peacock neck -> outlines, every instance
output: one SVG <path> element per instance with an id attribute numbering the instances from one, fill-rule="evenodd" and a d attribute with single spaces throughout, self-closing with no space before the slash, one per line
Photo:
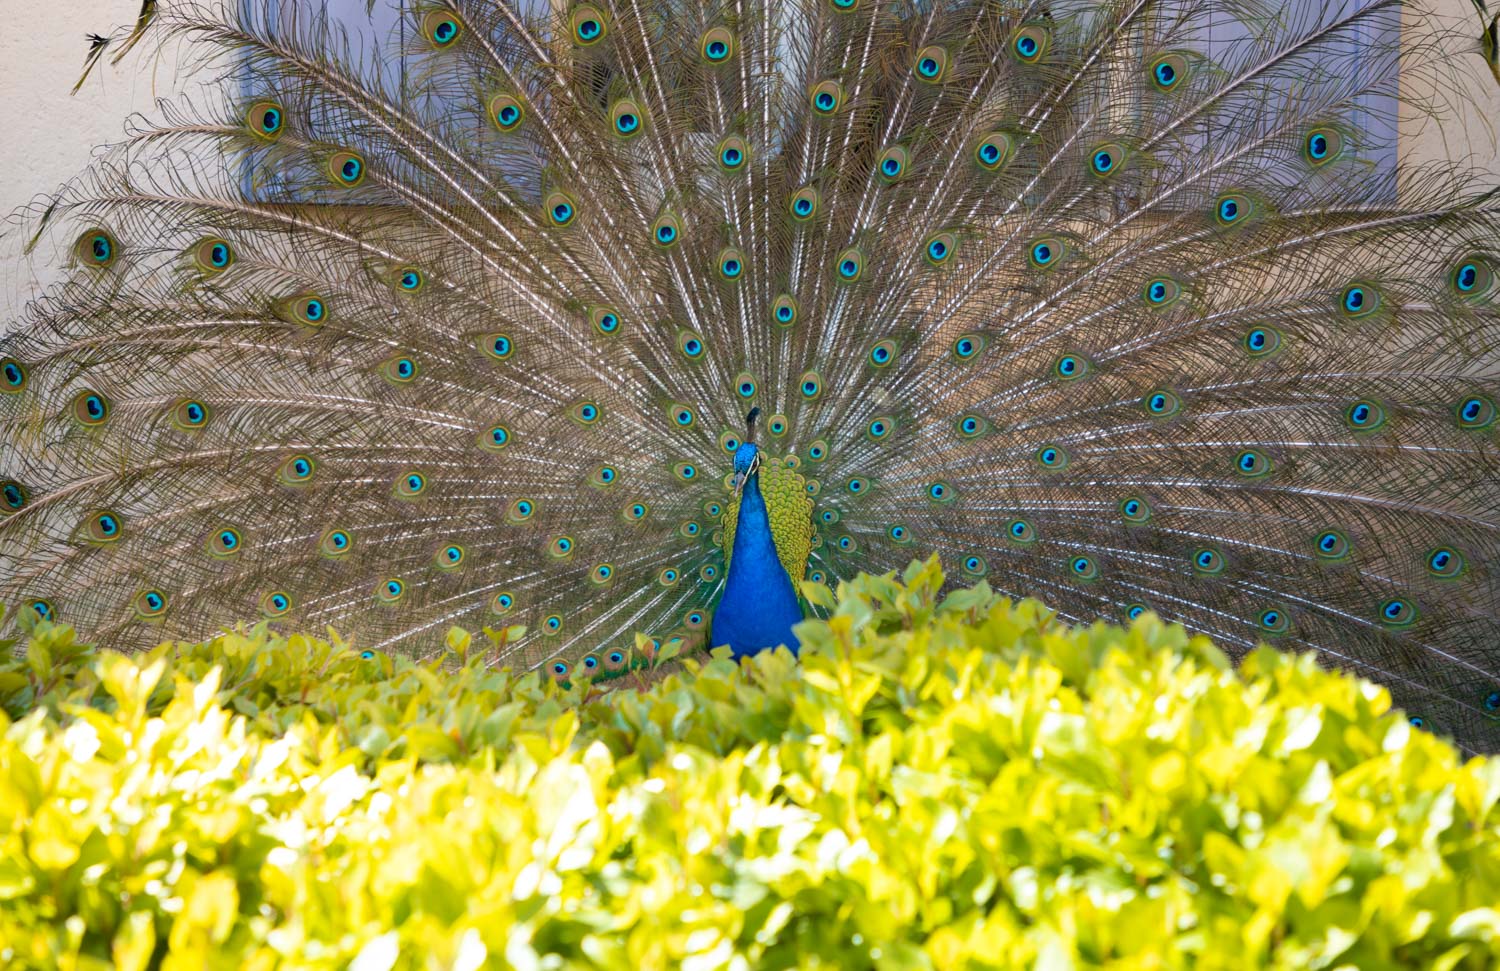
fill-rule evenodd
<path id="1" fill-rule="evenodd" d="M 779 558 L 757 472 L 749 476 L 744 484 L 724 593 L 714 617 L 713 640 L 714 645 L 729 644 L 737 657 L 784 643 L 795 650 L 797 642 L 790 628 L 802 619 L 802 611 L 790 578 Z"/>

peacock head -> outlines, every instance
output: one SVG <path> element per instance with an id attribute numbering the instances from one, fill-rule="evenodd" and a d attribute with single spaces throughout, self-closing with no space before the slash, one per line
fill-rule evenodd
<path id="1" fill-rule="evenodd" d="M 732 485 L 734 491 L 737 495 L 751 475 L 755 474 L 760 464 L 760 451 L 754 442 L 755 432 L 755 421 L 759 413 L 759 408 L 755 407 L 746 415 L 747 432 L 745 442 L 737 449 L 734 459 L 734 473 Z"/>

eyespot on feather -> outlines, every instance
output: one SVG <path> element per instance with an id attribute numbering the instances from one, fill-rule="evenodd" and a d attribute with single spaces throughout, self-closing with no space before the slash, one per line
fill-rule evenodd
<path id="1" fill-rule="evenodd" d="M 254 102 L 247 110 L 244 117 L 247 130 L 256 137 L 269 142 L 273 142 L 280 138 L 285 129 L 285 113 L 279 102 L 268 100 Z"/>

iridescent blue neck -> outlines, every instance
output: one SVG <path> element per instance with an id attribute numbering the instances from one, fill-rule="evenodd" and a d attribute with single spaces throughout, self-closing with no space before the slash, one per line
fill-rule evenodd
<path id="1" fill-rule="evenodd" d="M 798 644 L 791 627 L 804 618 L 790 577 L 779 559 L 770 527 L 767 508 L 759 487 L 759 472 L 750 475 L 744 484 L 724 593 L 713 618 L 711 640 L 713 646 L 728 644 L 737 658 L 782 644 L 796 651 Z"/>

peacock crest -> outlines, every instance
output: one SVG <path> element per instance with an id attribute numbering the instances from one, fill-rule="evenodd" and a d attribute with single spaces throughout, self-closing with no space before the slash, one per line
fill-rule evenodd
<path id="1" fill-rule="evenodd" d="M 340 28 L 295 2 L 161 2 L 130 40 L 184 38 L 223 74 L 222 97 L 169 106 L 31 215 L 28 246 L 73 268 L 0 338 L 0 599 L 127 650 L 256 618 L 291 629 L 333 625 L 369 650 L 432 651 L 450 625 L 526 627 L 501 660 L 566 676 L 627 667 L 638 644 L 713 643 L 715 610 L 746 607 L 772 585 L 784 616 L 798 583 L 888 570 L 937 551 L 955 579 L 1045 601 L 1073 623 L 1155 612 L 1240 653 L 1263 643 L 1309 651 L 1383 682 L 1414 716 L 1477 749 L 1500 748 L 1500 467 L 1496 415 L 1500 201 L 1461 164 L 1408 162 L 1393 149 L 1398 104 L 1423 86 L 1463 98 L 1436 27 L 1395 0 L 750 1 L 724 4 L 431 0 Z M 736 492 L 733 470 L 750 408 L 760 412 L 756 492 Z"/>

